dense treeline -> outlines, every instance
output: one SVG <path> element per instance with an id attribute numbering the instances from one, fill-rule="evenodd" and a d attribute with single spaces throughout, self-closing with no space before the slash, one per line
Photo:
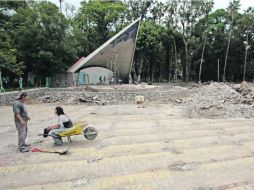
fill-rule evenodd
<path id="1" fill-rule="evenodd" d="M 35 82 L 41 81 L 59 72 L 64 71 L 74 63 L 79 57 L 88 55 L 125 26 L 138 17 L 142 18 L 137 44 L 132 72 L 132 78 L 137 81 L 156 82 L 169 82 L 180 78 L 184 81 L 232 81 L 237 82 L 245 80 L 252 81 L 254 74 L 254 6 L 240 12 L 240 0 L 232 0 L 229 4 L 227 9 L 221 9 L 213 11 L 213 0 L 203 0 L 197 1 L 187 0 L 183 1 L 175 0 L 169 0 L 163 3 L 155 0 L 139 0 L 113 1 L 92 0 L 81 2 L 80 8 L 76 10 L 72 5 L 68 4 L 61 11 L 58 6 L 48 1 L 0 1 L 0 74 L 11 82 L 22 76 L 26 82 L 31 72 L 35 77 Z"/>

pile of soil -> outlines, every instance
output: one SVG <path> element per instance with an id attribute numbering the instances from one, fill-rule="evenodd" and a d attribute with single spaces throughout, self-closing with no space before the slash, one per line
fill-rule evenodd
<path id="1" fill-rule="evenodd" d="M 254 116 L 254 91 L 253 84 L 244 82 L 241 84 L 213 83 L 208 85 L 200 86 L 198 90 L 190 96 L 183 101 L 182 105 L 182 109 L 187 117 L 204 117 L 208 118 L 215 117 L 242 117 L 249 118 Z"/>

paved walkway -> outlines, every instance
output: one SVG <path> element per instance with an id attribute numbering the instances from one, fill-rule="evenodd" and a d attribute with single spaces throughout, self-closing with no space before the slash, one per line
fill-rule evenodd
<path id="1" fill-rule="evenodd" d="M 63 156 L 54 154 L 34 153 L 28 153 L 24 160 L 20 163 L 0 167 L 0 189 L 48 189 L 59 189 L 114 190 L 140 190 L 193 189 L 197 190 L 214 189 L 254 189 L 254 133 L 253 120 L 241 119 L 218 119 L 218 120 L 183 118 L 177 109 L 169 108 L 169 105 L 157 106 L 149 106 L 145 108 L 139 108 L 135 105 L 130 105 L 125 107 L 105 107 L 100 109 L 95 113 L 90 114 L 89 120 L 96 125 L 100 132 L 98 138 L 92 141 L 85 140 L 80 136 L 74 137 L 72 143 L 65 143 L 64 148 L 69 148 L 70 154 Z M 50 138 L 45 143 L 52 143 Z M 109 114 L 105 112 L 110 108 Z"/>

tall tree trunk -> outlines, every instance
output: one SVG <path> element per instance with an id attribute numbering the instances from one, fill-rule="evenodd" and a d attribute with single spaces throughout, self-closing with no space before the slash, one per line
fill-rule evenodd
<path id="1" fill-rule="evenodd" d="M 154 81 L 154 69 L 155 71 L 154 67 L 152 67 L 151 80 L 152 84 Z"/>
<path id="2" fill-rule="evenodd" d="M 224 65 L 223 78 L 223 82 L 227 81 L 226 80 L 226 69 L 228 56 L 229 48 L 231 40 L 232 30 L 231 28 L 229 35 L 227 48 L 226 53 L 225 61 Z"/>
<path id="3" fill-rule="evenodd" d="M 150 62 L 151 66 L 151 75 L 150 79 L 152 79 L 149 81 L 153 83 L 154 81 L 154 69 L 155 71 L 154 66 L 154 60 L 153 58 L 151 64 Z"/>
<path id="4" fill-rule="evenodd" d="M 136 80 L 137 82 L 137 74 L 136 69 L 137 59 L 137 57 L 133 63 L 130 75 L 129 79 L 129 83 L 131 84 L 135 82 Z"/>
<path id="5" fill-rule="evenodd" d="M 192 59 L 191 55 L 192 56 L 190 52 L 189 54 L 189 58 L 188 71 L 188 82 L 190 79 L 191 65 L 192 61 L 191 63 L 191 57 Z"/>
<path id="6" fill-rule="evenodd" d="M 162 57 L 162 62 L 160 63 L 159 72 L 159 82 L 162 82 L 162 71 L 164 60 L 164 54 Z"/>
<path id="7" fill-rule="evenodd" d="M 184 40 L 185 50 L 185 64 L 183 66 L 183 80 L 186 82 L 190 81 L 189 80 L 189 55 L 188 44 L 186 40 Z"/>
<path id="8" fill-rule="evenodd" d="M 1 67 L 0 69 L 0 93 L 4 91 L 3 85 L 2 76 Z"/>
<path id="9" fill-rule="evenodd" d="M 172 61 L 173 54 L 173 50 L 172 47 L 170 53 L 168 53 L 168 56 L 170 56 L 169 60 L 170 58 L 169 64 L 169 68 L 168 81 L 169 83 L 171 80 L 171 75 Z"/>
<path id="10" fill-rule="evenodd" d="M 178 70 L 177 59 L 177 51 L 175 37 L 173 41 L 174 42 L 174 46 L 175 60 L 175 79 L 177 82 L 177 74 Z"/>
<path id="11" fill-rule="evenodd" d="M 138 73 L 137 82 L 140 83 L 141 77 L 142 66 L 144 61 L 144 57 L 142 56 L 138 69 Z"/>
<path id="12" fill-rule="evenodd" d="M 146 82 L 150 82 L 150 78 L 151 80 L 150 75 L 150 61 L 149 63 L 147 59 L 146 61 L 147 67 L 147 75 L 148 81 Z"/>
<path id="13" fill-rule="evenodd" d="M 220 68 L 220 59 L 218 59 L 218 67 L 217 78 L 217 82 L 221 81 L 220 80 L 219 78 Z"/>
<path id="14" fill-rule="evenodd" d="M 163 82 L 164 77 L 163 66 L 162 64 L 160 71 L 160 82 Z"/>
<path id="15" fill-rule="evenodd" d="M 204 58 L 203 60 L 204 56 L 204 53 L 207 40 L 207 36 L 205 33 L 205 39 L 202 51 L 201 61 L 199 71 L 199 82 L 201 82 L 202 66 L 203 62 Z"/>
<path id="16" fill-rule="evenodd" d="M 248 47 L 249 49 L 248 40 L 248 34 L 247 32 L 245 47 L 245 56 L 244 67 L 243 80 L 244 81 L 245 81 L 246 69 L 247 61 Z"/>

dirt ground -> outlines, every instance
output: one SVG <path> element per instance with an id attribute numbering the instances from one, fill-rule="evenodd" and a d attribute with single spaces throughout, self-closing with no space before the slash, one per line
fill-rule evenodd
<path id="1" fill-rule="evenodd" d="M 178 106 L 170 104 L 155 104 L 149 103 L 143 108 L 136 104 L 122 105 L 92 106 L 81 106 L 76 105 L 64 106 L 65 112 L 75 121 L 85 120 L 99 131 L 98 137 L 90 142 L 81 135 L 74 137 L 71 143 L 64 139 L 64 145 L 59 149 L 69 149 L 69 154 L 63 156 L 55 154 L 43 153 L 18 153 L 17 148 L 17 134 L 13 120 L 13 114 L 10 106 L 0 106 L 0 113 L 0 185 L 0 189 L 85 189 L 97 190 L 108 189 L 112 190 L 139 189 L 145 190 L 156 189 L 254 189 L 254 136 L 253 119 L 218 119 L 188 118 L 184 117 Z M 53 112 L 56 105 L 39 104 L 27 106 L 31 116 L 27 141 L 34 147 L 49 150 L 58 150 L 59 148 L 53 146 L 51 138 L 44 138 L 37 135 L 47 126 L 56 122 L 56 118 Z"/>

